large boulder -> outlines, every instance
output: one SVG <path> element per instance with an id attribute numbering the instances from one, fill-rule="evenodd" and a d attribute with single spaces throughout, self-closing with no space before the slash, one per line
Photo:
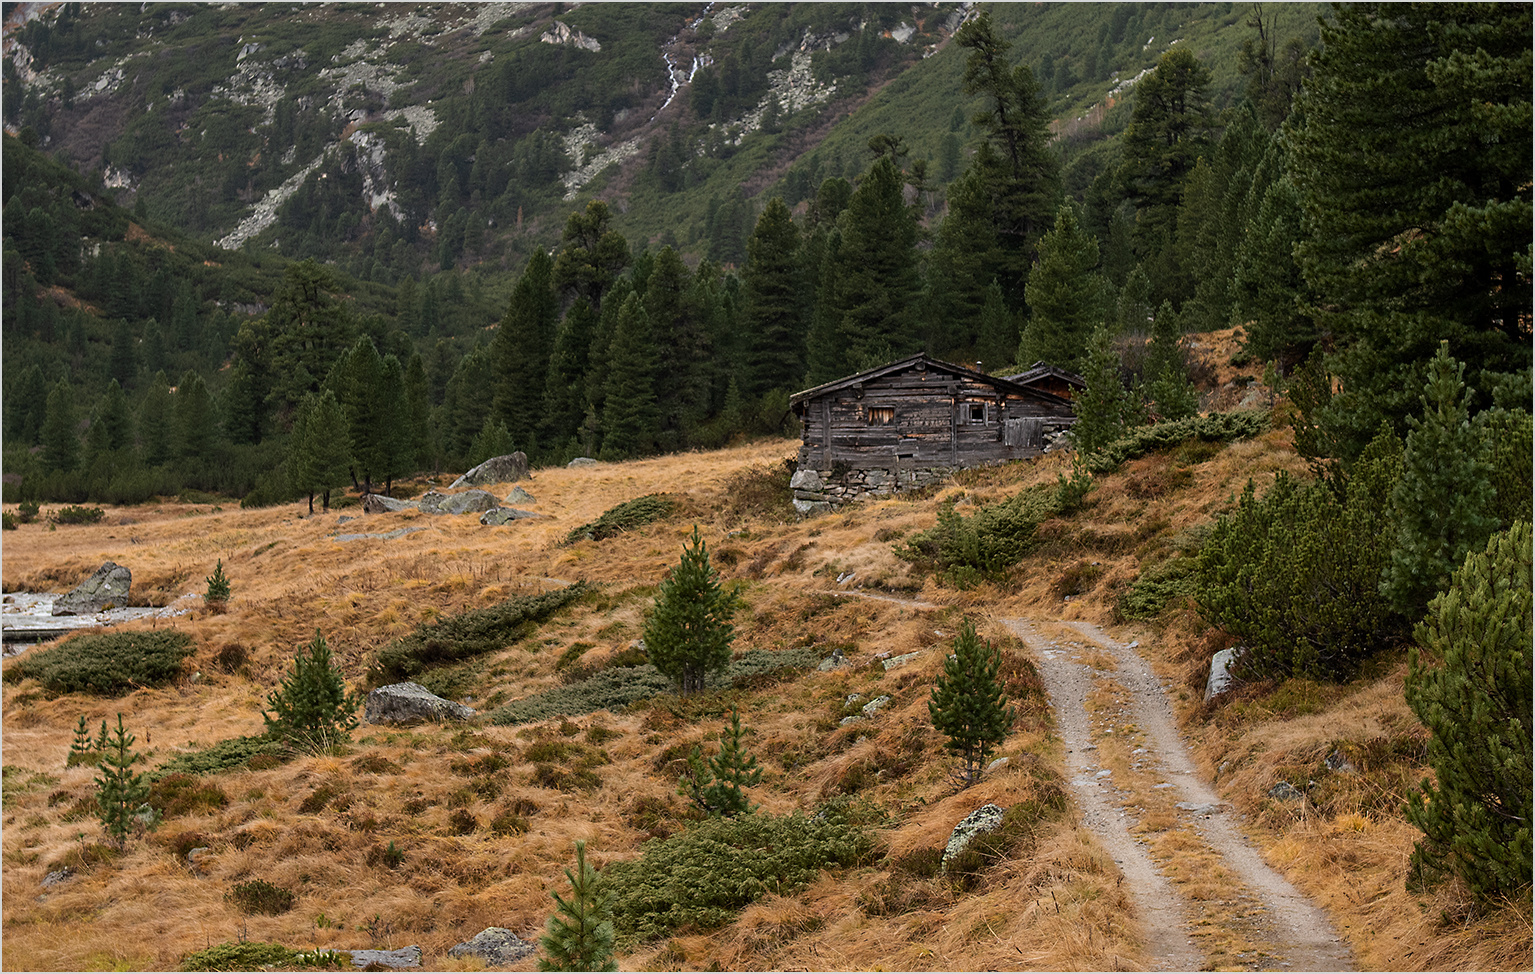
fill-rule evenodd
<path id="1" fill-rule="evenodd" d="M 1242 647 L 1234 647 L 1213 654 L 1203 701 L 1208 702 L 1218 695 L 1228 690 L 1234 681 L 1230 669 L 1240 653 Z"/>
<path id="2" fill-rule="evenodd" d="M 52 610 L 52 616 L 83 615 L 94 614 L 110 607 L 126 607 L 131 581 L 131 570 L 108 560 L 88 579 L 62 598 L 55 600 Z"/>
<path id="3" fill-rule="evenodd" d="M 465 486 L 479 486 L 487 484 L 512 482 L 529 478 L 528 460 L 524 452 L 518 451 L 511 454 L 491 458 L 474 467 L 451 483 L 448 489 L 455 489 Z"/>
<path id="4" fill-rule="evenodd" d="M 395 512 L 403 510 L 412 510 L 418 508 L 418 502 L 394 499 L 385 495 L 374 494 L 370 493 L 364 496 L 362 503 L 362 510 L 367 514 L 373 514 Z"/>
<path id="5" fill-rule="evenodd" d="M 988 803 L 969 814 L 956 825 L 947 844 L 941 862 L 941 869 L 946 869 L 951 860 L 965 851 L 977 836 L 993 831 L 1000 826 L 1006 810 L 993 803 Z"/>
<path id="6" fill-rule="evenodd" d="M 425 721 L 468 720 L 476 715 L 472 708 L 437 696 L 413 681 L 376 688 L 365 699 L 365 722 L 373 724 L 401 724 Z"/>
<path id="7" fill-rule="evenodd" d="M 537 948 L 534 944 L 526 942 L 509 929 L 500 927 L 489 927 L 465 942 L 458 944 L 448 951 L 449 957 L 475 956 L 482 958 L 486 967 L 500 967 L 512 965 L 536 952 Z"/>
<path id="8" fill-rule="evenodd" d="M 435 491 L 428 491 L 419 501 L 419 509 L 425 513 L 458 515 L 484 512 L 499 506 L 497 499 L 487 491 L 475 489 L 459 493 L 445 494 Z"/>
<path id="9" fill-rule="evenodd" d="M 598 461 L 592 458 L 586 457 L 578 457 L 573 459 L 566 464 L 567 469 L 573 468 L 595 466 Z"/>
<path id="10" fill-rule="evenodd" d="M 481 524 L 496 526 L 506 524 L 516 520 L 546 518 L 550 516 L 548 515 L 512 508 L 497 507 L 483 513 L 480 519 Z"/>
<path id="11" fill-rule="evenodd" d="M 510 505 L 517 504 L 529 504 L 536 503 L 536 499 L 522 487 L 518 486 L 513 488 L 509 494 L 504 499 L 503 503 Z"/>

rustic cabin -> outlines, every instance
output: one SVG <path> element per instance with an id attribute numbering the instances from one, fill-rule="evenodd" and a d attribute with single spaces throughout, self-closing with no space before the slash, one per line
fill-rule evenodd
<path id="1" fill-rule="evenodd" d="M 1086 380 L 1081 376 L 1040 361 L 1021 373 L 1002 377 L 1014 383 L 1047 392 L 1072 401 L 1086 389 Z"/>
<path id="2" fill-rule="evenodd" d="M 793 482 L 796 507 L 806 513 L 871 494 L 884 494 L 931 484 L 962 468 L 1040 455 L 1050 436 L 1073 425 L 1075 418 L 1070 400 L 1049 392 L 919 354 L 797 393 L 790 405 L 803 424 L 802 445 Z"/>

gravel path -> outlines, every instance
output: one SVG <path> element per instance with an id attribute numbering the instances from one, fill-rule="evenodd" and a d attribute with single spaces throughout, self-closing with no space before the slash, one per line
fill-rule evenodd
<path id="1" fill-rule="evenodd" d="M 1134 830 L 1139 810 L 1174 797 L 1180 817 L 1235 881 L 1239 898 L 1253 907 L 1239 919 L 1248 949 L 1236 962 L 1255 969 L 1332 971 L 1353 969 L 1352 956 L 1324 913 L 1267 864 L 1233 821 L 1233 812 L 1198 775 L 1178 732 L 1166 690 L 1132 644 L 1121 644 L 1090 623 L 1003 619 L 1004 623 L 1033 650 L 1051 699 L 1057 730 L 1067 750 L 1066 767 L 1086 825 L 1099 836 L 1133 887 L 1153 970 L 1197 970 L 1213 963 L 1195 937 L 1195 909 Z M 1114 734 L 1112 717 L 1107 725 L 1086 706 L 1095 689 L 1120 690 L 1128 697 L 1128 713 L 1139 736 L 1136 767 L 1150 768 L 1158 783 L 1147 786 L 1132 780 L 1115 782 L 1113 772 L 1100 766 L 1093 734 L 1096 719 L 1102 734 Z M 1052 637 L 1041 629 L 1063 626 L 1082 638 Z M 1224 968 L 1234 959 L 1224 955 L 1213 962 Z"/>

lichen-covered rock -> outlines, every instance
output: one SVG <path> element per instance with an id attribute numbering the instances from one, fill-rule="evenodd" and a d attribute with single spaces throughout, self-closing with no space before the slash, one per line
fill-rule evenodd
<path id="1" fill-rule="evenodd" d="M 51 615 L 56 616 L 81 615 L 94 614 L 110 607 L 126 607 L 131 581 L 131 570 L 108 560 L 88 579 L 68 594 L 54 602 Z"/>
<path id="2" fill-rule="evenodd" d="M 1267 792 L 1268 796 L 1280 801 L 1291 801 L 1304 800 L 1305 794 L 1286 781 L 1280 781 Z"/>
<path id="3" fill-rule="evenodd" d="M 920 651 L 891 657 L 882 661 L 883 668 L 886 671 L 902 666 L 921 655 Z"/>
<path id="4" fill-rule="evenodd" d="M 882 695 L 862 706 L 861 711 L 864 716 L 871 717 L 891 702 L 891 697 L 887 695 Z"/>
<path id="5" fill-rule="evenodd" d="M 1215 653 L 1212 659 L 1203 701 L 1207 702 L 1229 689 L 1234 680 L 1230 669 L 1240 652 L 1240 646 Z"/>
<path id="6" fill-rule="evenodd" d="M 476 489 L 453 494 L 445 494 L 435 491 L 429 491 L 419 500 L 419 509 L 427 513 L 453 515 L 484 512 L 499 507 L 497 499 L 487 491 Z"/>
<path id="7" fill-rule="evenodd" d="M 518 486 L 513 488 L 511 492 L 507 495 L 503 502 L 508 505 L 536 503 L 536 499 L 522 487 Z"/>
<path id="8" fill-rule="evenodd" d="M 502 525 L 518 520 L 548 518 L 548 515 L 512 508 L 497 507 L 487 511 L 481 515 L 480 523 L 486 525 Z"/>
<path id="9" fill-rule="evenodd" d="M 395 969 L 420 967 L 422 963 L 422 952 L 420 946 L 413 945 L 393 950 L 350 950 L 352 964 L 358 968 L 366 968 L 374 964 Z"/>
<path id="10" fill-rule="evenodd" d="M 536 945 L 524 941 L 509 929 L 500 927 L 489 927 L 465 942 L 458 944 L 448 951 L 449 957 L 474 956 L 481 957 L 487 967 L 498 967 L 511 965 L 536 952 Z"/>
<path id="11" fill-rule="evenodd" d="M 567 469 L 574 468 L 596 466 L 598 461 L 592 458 L 584 457 L 578 457 L 573 459 L 566 464 Z"/>
<path id="12" fill-rule="evenodd" d="M 363 497 L 362 509 L 365 514 L 389 513 L 404 510 L 413 510 L 418 508 L 418 502 L 401 500 L 382 495 L 369 493 Z"/>
<path id="13" fill-rule="evenodd" d="M 945 870 L 951 860 L 965 851 L 974 839 L 979 835 L 993 831 L 1000 826 L 1006 810 L 993 803 L 989 803 L 972 812 L 956 825 L 946 846 L 941 862 L 941 868 Z"/>
<path id="14" fill-rule="evenodd" d="M 439 697 L 414 682 L 406 682 L 377 688 L 368 694 L 365 701 L 365 722 L 375 724 L 398 724 L 422 721 L 467 720 L 475 716 L 475 711 L 467 706 Z"/>
<path id="15" fill-rule="evenodd" d="M 834 649 L 831 655 L 819 663 L 818 670 L 822 672 L 826 672 L 851 665 L 850 660 L 849 662 L 840 647 Z"/>
<path id="16" fill-rule="evenodd" d="M 523 452 L 519 451 L 511 454 L 490 458 L 471 469 L 450 484 L 449 489 L 455 489 L 465 486 L 478 486 L 495 483 L 512 482 L 529 478 L 528 461 L 527 457 Z"/>

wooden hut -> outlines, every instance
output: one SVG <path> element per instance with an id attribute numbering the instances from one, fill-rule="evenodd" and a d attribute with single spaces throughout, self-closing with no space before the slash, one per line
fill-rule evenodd
<path id="1" fill-rule="evenodd" d="M 1086 389 L 1086 381 L 1082 376 L 1040 361 L 1023 372 L 1002 377 L 1014 383 L 1047 392 L 1063 398 L 1073 400 Z"/>
<path id="2" fill-rule="evenodd" d="M 919 354 L 800 392 L 791 397 L 791 407 L 802 422 L 802 443 L 794 482 L 796 506 L 806 512 L 873 493 L 882 494 L 931 484 L 957 470 L 987 463 L 1021 459 L 1043 453 L 1048 437 L 1076 421 L 1069 399 L 1029 386 Z"/>

